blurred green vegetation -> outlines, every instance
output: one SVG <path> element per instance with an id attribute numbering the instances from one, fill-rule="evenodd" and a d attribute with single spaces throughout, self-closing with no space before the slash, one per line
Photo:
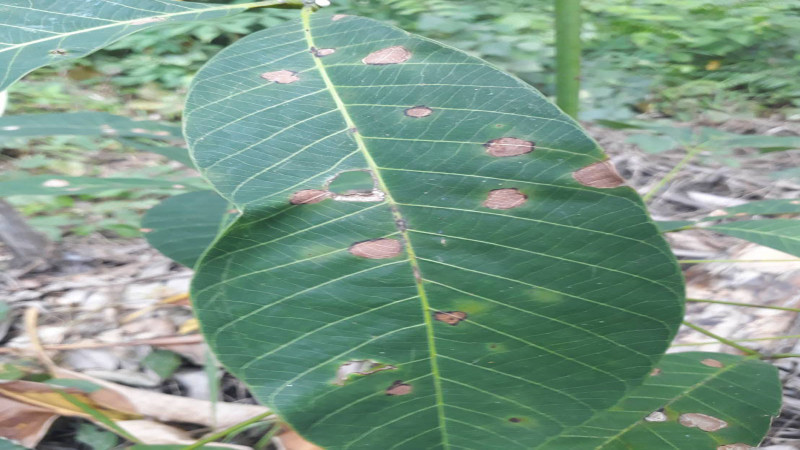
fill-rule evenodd
<path id="1" fill-rule="evenodd" d="M 642 113 L 684 121 L 703 116 L 712 120 L 769 115 L 777 111 L 790 117 L 800 114 L 800 1 L 788 0 L 584 0 L 581 118 L 626 120 Z M 218 51 L 244 35 L 298 16 L 295 10 L 257 9 L 220 20 L 163 26 L 135 34 L 84 59 L 36 71 L 10 89 L 9 113 L 96 110 L 142 118 L 179 121 L 184 94 L 195 72 Z M 527 81 L 547 95 L 554 95 L 555 77 L 553 0 L 333 0 L 332 12 L 362 15 L 388 22 L 479 56 Z M 153 195 L 120 191 L 102 197 L 102 204 L 115 204 L 90 222 L 81 219 L 87 209 L 74 207 L 99 197 L 13 198 L 15 204 L 42 224 L 53 237 L 65 230 L 84 234 L 100 230 L 126 236 L 135 235 L 139 213 L 154 203 Z M 62 138 L 1 141 L 0 158 L 8 180 L 15 173 L 97 174 L 96 161 L 111 152 L 124 152 L 121 146 L 94 138 Z M 144 169 L 148 176 L 157 176 L 170 167 L 148 160 L 143 169 L 110 164 L 105 176 L 135 176 Z M 130 207 L 122 208 L 108 199 L 124 202 Z"/>

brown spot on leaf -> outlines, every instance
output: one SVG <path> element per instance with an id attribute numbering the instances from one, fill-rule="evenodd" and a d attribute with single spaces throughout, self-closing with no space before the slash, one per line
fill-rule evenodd
<path id="1" fill-rule="evenodd" d="M 412 55 L 410 51 L 401 46 L 392 46 L 371 53 L 361 60 L 364 64 L 373 65 L 385 65 L 402 63 L 410 59 Z"/>
<path id="2" fill-rule="evenodd" d="M 507 188 L 505 189 L 498 189 L 490 191 L 488 195 L 487 200 L 482 203 L 482 206 L 492 209 L 510 209 L 518 207 L 525 203 L 527 196 L 515 188 Z"/>
<path id="3" fill-rule="evenodd" d="M 307 189 L 298 191 L 293 194 L 290 199 L 290 203 L 295 205 L 306 204 L 311 204 L 318 203 L 330 197 L 330 193 L 328 191 L 315 189 Z"/>
<path id="4" fill-rule="evenodd" d="M 413 391 L 413 387 L 411 385 L 404 383 L 401 380 L 397 380 L 385 391 L 386 395 L 394 396 L 405 395 L 409 394 Z"/>
<path id="5" fill-rule="evenodd" d="M 650 373 L 650 376 L 657 376 L 661 374 L 662 373 L 662 369 L 658 368 L 654 368 Z"/>
<path id="6" fill-rule="evenodd" d="M 644 418 L 645 421 L 650 422 L 663 422 L 667 421 L 667 417 L 665 413 L 661 411 L 654 411 Z"/>
<path id="7" fill-rule="evenodd" d="M 728 426 L 726 421 L 707 415 L 699 413 L 687 413 L 681 415 L 679 418 L 679 423 L 684 426 L 692 428 L 696 427 L 703 431 L 710 432 L 717 431 Z"/>
<path id="8" fill-rule="evenodd" d="M 57 188 L 65 187 L 70 185 L 70 182 L 65 180 L 59 179 L 49 179 L 42 183 L 42 186 L 46 187 Z"/>
<path id="9" fill-rule="evenodd" d="M 708 358 L 701 361 L 700 360 L 701 364 L 711 367 L 717 368 L 721 368 L 725 367 L 723 363 L 717 360 Z"/>
<path id="10" fill-rule="evenodd" d="M 380 259 L 391 258 L 399 255 L 402 250 L 402 243 L 398 240 L 394 239 L 383 238 L 379 239 L 364 241 L 353 244 L 349 249 L 350 253 L 356 256 L 372 259 Z"/>
<path id="11" fill-rule="evenodd" d="M 133 25 L 141 25 L 145 24 L 162 22 L 166 20 L 166 18 L 162 17 L 147 17 L 149 18 L 144 18 L 131 21 L 130 24 Z"/>
<path id="12" fill-rule="evenodd" d="M 336 50 L 333 48 L 324 48 L 320 49 L 312 48 L 312 53 L 317 57 L 322 57 L 335 53 Z"/>
<path id="13" fill-rule="evenodd" d="M 67 55 L 68 52 L 66 50 L 62 49 L 55 49 L 48 52 L 52 55 L 61 56 Z"/>
<path id="14" fill-rule="evenodd" d="M 410 117 L 419 118 L 428 116 L 432 114 L 433 110 L 425 106 L 414 106 L 416 107 L 409 108 L 404 111 L 405 115 Z"/>
<path id="15" fill-rule="evenodd" d="M 736 444 L 732 444 L 722 445 L 717 447 L 717 450 L 748 450 L 755 449 L 755 447 L 753 447 L 747 444 L 741 443 L 734 443 Z"/>
<path id="16" fill-rule="evenodd" d="M 511 422 L 514 423 L 518 423 L 522 421 L 522 419 L 516 417 L 512 417 L 508 419 L 510 423 Z"/>
<path id="17" fill-rule="evenodd" d="M 534 142 L 512 137 L 504 137 L 502 138 L 494 139 L 489 141 L 484 145 L 491 156 L 500 157 L 505 157 L 516 156 L 532 152 L 535 148 L 535 144 Z"/>
<path id="18" fill-rule="evenodd" d="M 153 229 L 151 228 L 140 228 L 139 231 L 143 233 L 148 233 L 153 231 Z"/>
<path id="19" fill-rule="evenodd" d="M 608 161 L 602 161 L 590 165 L 576 171 L 573 174 L 574 179 L 583 185 L 598 188 L 614 188 L 624 184 L 624 179 L 618 173 L 613 165 Z"/>
<path id="20" fill-rule="evenodd" d="M 332 16 L 332 21 L 337 21 L 342 19 L 346 17 L 348 17 L 348 15 L 344 14 L 336 14 Z"/>
<path id="21" fill-rule="evenodd" d="M 261 78 L 277 83 L 282 84 L 286 84 L 294 82 L 299 80 L 299 78 L 294 71 L 284 70 L 280 70 L 278 71 L 268 72 L 261 74 Z"/>
<path id="22" fill-rule="evenodd" d="M 452 326 L 459 325 L 457 324 L 468 317 L 467 313 L 460 311 L 448 311 L 446 312 L 436 312 L 434 315 L 434 319 L 448 324 Z"/>

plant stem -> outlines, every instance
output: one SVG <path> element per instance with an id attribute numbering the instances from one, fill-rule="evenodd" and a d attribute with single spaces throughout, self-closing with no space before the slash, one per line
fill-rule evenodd
<path id="1" fill-rule="evenodd" d="M 800 312 L 800 308 L 796 308 L 776 306 L 753 304 L 735 302 L 714 300 L 706 299 L 701 299 L 687 298 L 686 301 L 689 302 L 708 303 L 747 307 L 781 310 L 796 312 Z"/>
<path id="2" fill-rule="evenodd" d="M 683 325 L 693 329 L 722 343 L 737 349 L 748 355 L 763 357 L 764 355 L 757 351 L 740 345 L 733 341 L 718 335 L 701 327 L 691 323 L 683 321 Z"/>
<path id="3" fill-rule="evenodd" d="M 779 353 L 781 354 L 776 354 L 764 356 L 763 359 L 778 359 L 785 358 L 800 357 L 800 354 L 788 353 Z"/>
<path id="4" fill-rule="evenodd" d="M 199 440 L 192 444 L 183 448 L 182 450 L 190 450 L 199 448 L 208 443 L 213 442 L 261 420 L 273 414 L 272 412 L 265 412 L 245 421 L 232 425 L 232 426 Z"/>
<path id="5" fill-rule="evenodd" d="M 279 432 L 281 428 L 278 424 L 274 424 L 267 432 L 254 446 L 254 450 L 266 450 L 271 441 L 274 436 Z"/>
<path id="6" fill-rule="evenodd" d="M 642 197 L 644 202 L 647 202 L 667 184 L 670 180 L 674 178 L 683 167 L 687 164 L 698 154 L 704 149 L 698 146 L 687 149 L 687 152 L 683 159 L 669 172 L 649 191 Z"/>
<path id="7" fill-rule="evenodd" d="M 580 7 L 580 0 L 555 0 L 556 44 L 556 103 L 565 113 L 576 119 L 578 114 L 580 82 L 580 59 L 581 53 L 580 30 L 581 26 Z"/>

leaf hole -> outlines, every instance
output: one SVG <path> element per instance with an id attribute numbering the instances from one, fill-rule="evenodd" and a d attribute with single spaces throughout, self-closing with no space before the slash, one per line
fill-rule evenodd
<path id="1" fill-rule="evenodd" d="M 342 386 L 354 378 L 360 376 L 367 376 L 379 372 L 389 370 L 397 370 L 395 366 L 377 362 L 372 360 L 352 360 L 341 364 L 337 370 L 336 380 L 335 384 Z"/>

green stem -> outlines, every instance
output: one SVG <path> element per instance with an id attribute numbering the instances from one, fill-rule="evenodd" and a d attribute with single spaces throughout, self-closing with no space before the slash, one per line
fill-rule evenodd
<path id="1" fill-rule="evenodd" d="M 800 338 L 800 335 L 782 335 L 780 336 L 776 336 L 761 338 L 754 338 L 742 339 L 730 340 L 733 342 L 750 342 L 765 341 L 787 339 L 795 339 Z M 711 341 L 709 342 L 698 342 L 692 343 L 676 344 L 670 346 L 672 347 L 681 347 L 696 346 L 711 345 L 718 344 L 718 341 Z"/>
<path id="2" fill-rule="evenodd" d="M 267 432 L 254 446 L 254 450 L 266 450 L 268 447 L 273 437 L 279 432 L 281 428 L 278 424 L 274 424 Z"/>
<path id="3" fill-rule="evenodd" d="M 691 323 L 684 321 L 683 325 L 693 329 L 722 343 L 737 349 L 748 355 L 763 357 L 763 355 L 757 351 L 740 345 L 733 341 L 718 335 L 701 327 Z"/>
<path id="4" fill-rule="evenodd" d="M 763 357 L 763 359 L 776 359 L 787 358 L 800 357 L 800 354 L 790 353 L 780 353 L 778 354 L 768 355 Z"/>
<path id="5" fill-rule="evenodd" d="M 558 106 L 567 114 L 576 119 L 578 115 L 580 82 L 580 66 L 581 48 L 580 35 L 581 21 L 580 0 L 555 0 L 556 44 L 556 101 Z"/>
<path id="6" fill-rule="evenodd" d="M 687 164 L 698 154 L 704 149 L 701 147 L 693 147 L 688 149 L 686 154 L 682 160 L 669 172 L 649 191 L 642 197 L 644 202 L 647 202 L 657 193 L 670 181 L 674 178 L 683 167 Z"/>
<path id="7" fill-rule="evenodd" d="M 706 259 L 690 260 L 678 260 L 679 263 L 684 264 L 711 263 L 763 263 L 786 262 L 800 262 L 800 259 L 787 259 L 765 260 L 752 260 L 730 259 Z"/>
<path id="8" fill-rule="evenodd" d="M 735 302 L 714 300 L 706 299 L 701 299 L 687 298 L 686 301 L 689 302 L 708 303 L 747 307 L 781 310 L 796 312 L 800 312 L 800 308 L 796 308 L 776 306 L 753 304 Z"/>
<path id="9" fill-rule="evenodd" d="M 190 450 L 199 448 L 208 443 L 214 442 L 230 434 L 242 429 L 267 417 L 273 414 L 272 412 L 266 412 L 252 418 L 234 425 L 197 441 L 197 442 L 183 448 L 182 450 Z"/>

